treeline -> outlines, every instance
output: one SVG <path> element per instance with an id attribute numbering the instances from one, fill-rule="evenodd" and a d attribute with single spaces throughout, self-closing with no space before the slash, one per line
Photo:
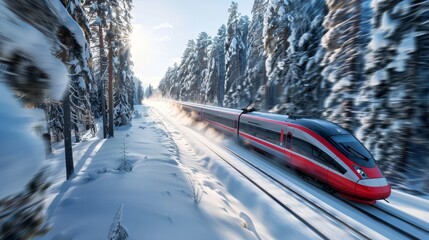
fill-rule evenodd
<path id="1" fill-rule="evenodd" d="M 236 108 L 243 107 L 252 101 L 259 110 L 279 113 L 328 119 L 350 130 L 369 148 L 394 186 L 417 192 L 429 192 L 429 177 L 425 172 L 429 167 L 429 51 L 429 2 L 424 0 L 348 1 L 326 0 L 299 1 L 255 0 L 251 20 L 239 13 L 237 2 L 231 4 L 226 25 L 221 26 L 216 36 L 211 37 L 205 32 L 200 33 L 197 39 L 188 42 L 180 63 L 170 67 L 159 85 L 159 89 L 163 96 L 181 100 Z"/>

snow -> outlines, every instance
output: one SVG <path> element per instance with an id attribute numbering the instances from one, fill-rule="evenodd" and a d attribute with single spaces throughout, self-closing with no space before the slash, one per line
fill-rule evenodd
<path id="1" fill-rule="evenodd" d="M 382 81 L 387 80 L 387 73 L 385 69 L 382 69 L 377 71 L 371 76 L 369 84 L 369 86 L 374 87 L 380 85 Z"/>
<path id="2" fill-rule="evenodd" d="M 423 197 L 419 197 L 407 194 L 397 190 L 393 190 L 391 195 L 389 198 L 389 203 L 383 202 L 381 201 L 376 204 L 383 208 L 390 210 L 396 214 L 398 214 L 415 223 L 421 226 L 429 226 L 429 196 Z"/>
<path id="3" fill-rule="evenodd" d="M 379 29 L 377 29 L 373 32 L 371 40 L 369 44 L 369 48 L 373 51 L 376 51 L 382 48 L 383 48 L 387 47 L 389 43 L 387 39 L 386 38 L 385 33 Z"/>
<path id="4" fill-rule="evenodd" d="M 79 152 L 83 152 L 82 161 L 77 163 L 76 174 L 71 181 L 64 182 L 62 186 L 55 189 L 58 193 L 52 192 L 53 196 L 57 194 L 48 210 L 48 214 L 52 229 L 43 239 L 104 239 L 108 234 L 117 208 L 123 203 L 122 225 L 127 228 L 132 239 L 170 239 L 258 239 L 250 229 L 253 224 L 248 218 L 249 214 L 242 210 L 239 203 L 226 191 L 222 183 L 200 165 L 209 164 L 225 176 L 227 175 L 222 168 L 212 165 L 210 158 L 194 151 L 192 147 L 177 133 L 169 133 L 158 119 L 148 115 L 150 110 L 148 107 L 137 107 L 141 112 L 144 119 L 134 119 L 133 126 L 115 130 L 115 138 L 102 141 L 96 138 L 86 139 L 92 142 L 89 147 L 85 142 L 86 149 L 75 149 Z M 120 164 L 121 152 L 120 145 L 126 138 L 128 157 L 133 163 L 133 169 L 129 174 L 115 170 Z M 200 203 L 194 203 L 192 186 L 201 190 L 203 195 Z M 176 135 L 174 142 L 172 134 Z M 261 236 L 266 238 L 262 231 Z"/>
<path id="5" fill-rule="evenodd" d="M 352 85 L 351 78 L 352 77 L 347 76 L 342 78 L 337 82 L 336 82 L 334 86 L 332 87 L 332 91 L 335 92 L 340 91 L 340 90 L 348 87 Z"/>
<path id="6" fill-rule="evenodd" d="M 311 34 L 307 32 L 305 33 L 300 37 L 298 45 L 299 47 L 303 47 L 303 46 L 309 39 L 311 35 L 309 35 Z"/>
<path id="7" fill-rule="evenodd" d="M 0 152 L 2 156 L 0 160 L 0 181 L 3 183 L 0 189 L 0 199 L 23 190 L 23 186 L 30 181 L 40 168 L 44 159 L 44 147 L 41 139 L 35 133 L 34 124 L 40 120 L 34 114 L 35 109 L 31 111 L 22 108 L 18 103 L 15 98 L 0 80 L 0 142 Z"/>
<path id="8" fill-rule="evenodd" d="M 82 30 L 78 24 L 70 15 L 59 0 L 49 0 L 51 9 L 57 16 L 62 22 L 62 24 L 70 30 L 74 36 L 77 42 L 80 46 L 82 51 L 82 56 L 85 56 L 86 42 L 84 35 Z M 72 5 L 74 4 L 69 4 Z"/>
<path id="9" fill-rule="evenodd" d="M 61 98 L 68 80 L 67 74 L 67 70 L 64 65 L 51 54 L 52 46 L 42 33 L 27 23 L 23 21 L 15 14 L 8 9 L 3 0 L 0 0 L 0 37 L 1 41 L 0 54 L 4 59 L 12 58 L 15 53 L 19 52 L 31 60 L 33 64 L 39 68 L 47 74 L 50 80 L 50 93 L 52 97 L 59 99 Z"/>
<path id="10" fill-rule="evenodd" d="M 286 14 L 286 12 L 283 6 L 280 6 L 277 13 L 279 17 L 284 17 L 282 16 Z"/>
<path id="11" fill-rule="evenodd" d="M 411 6 L 411 0 L 403 0 L 395 6 L 392 12 L 392 14 L 396 14 L 405 15 L 409 13 Z"/>
<path id="12" fill-rule="evenodd" d="M 85 80 L 81 77 L 78 78 L 79 87 L 83 90 L 87 89 L 86 88 Z"/>
<path id="13" fill-rule="evenodd" d="M 52 229 L 43 239 L 105 239 L 113 229 L 125 229 L 131 239 L 282 239 L 313 239 L 318 238 L 297 220 L 281 208 L 223 161 L 220 156 L 230 161 L 247 174 L 254 174 L 253 179 L 269 191 L 273 191 L 286 204 L 293 208 L 317 226 L 331 238 L 349 239 L 356 236 L 337 226 L 333 219 L 327 219 L 314 212 L 312 208 L 279 188 L 276 184 L 263 177 L 228 153 L 222 150 L 220 146 L 226 146 L 252 162 L 295 190 L 300 192 L 310 199 L 374 239 L 392 239 L 398 237 L 390 229 L 382 226 L 373 219 L 353 210 L 333 196 L 302 180 L 288 170 L 273 164 L 266 158 L 247 150 L 232 140 L 209 128 L 203 123 L 196 123 L 167 103 L 154 101 L 147 102 L 144 106 L 136 106 L 142 118 L 133 119 L 132 126 L 115 129 L 115 138 L 103 140 L 98 137 L 85 136 L 83 142 L 74 145 L 76 173 L 70 181 L 63 182 L 59 181 L 50 189 L 51 195 L 47 212 Z M 419 224 L 428 224 L 429 200 L 413 196 L 394 190 L 388 204 L 383 202 L 376 203 L 391 211 L 396 211 Z M 57 147 L 50 159 L 52 165 L 56 166 L 57 172 L 64 167 L 61 145 Z M 124 141 L 126 154 L 132 165 L 132 171 L 128 172 L 117 170 L 124 152 Z M 220 155 L 214 155 L 211 149 Z"/>
<path id="14" fill-rule="evenodd" d="M 385 33 L 385 37 L 388 37 L 392 35 L 395 31 L 398 25 L 398 23 L 391 19 L 388 13 L 389 12 L 384 12 L 382 16 L 381 24 L 379 28 L 380 30 L 381 31 Z"/>
<path id="15" fill-rule="evenodd" d="M 399 45 L 396 50 L 397 54 L 393 60 L 387 67 L 390 68 L 394 68 L 396 71 L 401 72 L 405 71 L 405 67 L 409 58 L 410 58 L 410 54 L 414 52 L 415 51 L 415 47 L 416 35 L 415 31 L 413 30 L 402 39 Z"/>

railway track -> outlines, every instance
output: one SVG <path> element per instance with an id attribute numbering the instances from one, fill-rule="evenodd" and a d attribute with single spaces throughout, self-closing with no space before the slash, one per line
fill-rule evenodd
<path id="1" fill-rule="evenodd" d="M 340 199 L 345 203 L 354 209 L 368 216 L 385 225 L 392 230 L 397 232 L 403 236 L 409 239 L 429 239 L 429 231 L 427 227 L 426 228 L 415 223 L 397 214 L 391 212 L 376 205 L 364 205 L 347 201 Z"/>

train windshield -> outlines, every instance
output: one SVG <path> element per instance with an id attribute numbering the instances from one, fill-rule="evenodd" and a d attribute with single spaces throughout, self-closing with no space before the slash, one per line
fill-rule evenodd
<path id="1" fill-rule="evenodd" d="M 331 136 L 331 138 L 336 144 L 339 148 L 340 151 L 353 161 L 357 163 L 362 166 L 371 168 L 376 166 L 374 158 L 372 156 L 369 151 L 365 148 L 363 144 L 361 143 L 354 137 L 351 135 L 348 134 L 344 135 L 337 135 Z"/>

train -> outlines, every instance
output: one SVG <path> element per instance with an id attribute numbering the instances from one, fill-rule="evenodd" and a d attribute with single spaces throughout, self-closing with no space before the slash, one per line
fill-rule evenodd
<path id="1" fill-rule="evenodd" d="M 228 133 L 237 137 L 239 141 L 247 144 L 282 161 L 286 165 L 296 170 L 301 174 L 321 184 L 325 190 L 328 189 L 346 199 L 365 204 L 374 204 L 378 200 L 387 199 L 391 193 L 391 188 L 387 180 L 383 175 L 377 163 L 372 155 L 358 139 L 345 129 L 330 121 L 320 119 L 292 117 L 278 114 L 258 112 L 253 109 L 245 108 L 241 110 L 178 101 L 174 103 L 184 111 L 192 115 L 195 119 L 206 122 L 216 129 Z"/>

